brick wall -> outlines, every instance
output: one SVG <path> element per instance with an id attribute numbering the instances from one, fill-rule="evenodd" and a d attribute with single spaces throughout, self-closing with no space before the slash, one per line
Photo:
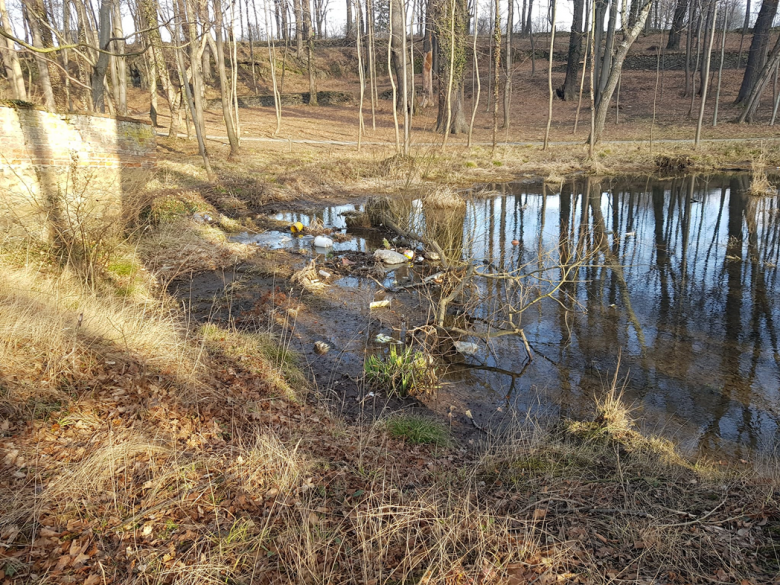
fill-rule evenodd
<path id="1" fill-rule="evenodd" d="M 142 187 L 156 163 L 156 142 L 153 128 L 147 123 L 129 119 L 95 115 L 54 113 L 35 108 L 25 108 L 0 105 L 0 229 L 6 232 L 25 232 L 29 235 L 48 237 L 47 224 L 53 215 L 67 218 L 74 213 L 95 218 L 108 218 L 121 214 L 128 198 Z"/>

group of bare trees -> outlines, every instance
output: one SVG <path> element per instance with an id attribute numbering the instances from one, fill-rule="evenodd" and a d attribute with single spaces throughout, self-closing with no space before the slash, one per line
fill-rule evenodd
<path id="1" fill-rule="evenodd" d="M 632 43 L 649 27 L 660 27 L 667 38 L 656 50 L 660 67 L 662 53 L 679 52 L 685 39 L 685 82 L 682 94 L 691 98 L 690 116 L 695 118 L 694 103 L 699 98 L 697 142 L 714 70 L 718 71 L 713 121 L 716 125 L 724 57 L 725 33 L 737 24 L 744 34 L 750 22 L 750 0 L 743 15 L 740 0 L 573 0 L 565 78 L 561 87 L 553 88 L 552 69 L 555 51 L 557 0 L 552 0 L 541 24 L 533 21 L 534 0 L 482 0 L 483 18 L 479 18 L 479 0 L 346 0 L 347 16 L 344 31 L 346 42 L 356 46 L 360 85 L 360 135 L 364 131 L 363 102 L 368 82 L 372 124 L 376 128 L 378 67 L 387 68 L 395 105 L 393 111 L 398 149 L 408 154 L 412 119 L 418 108 L 438 105 L 436 129 L 446 135 L 470 132 L 482 88 L 475 89 L 469 109 L 466 99 L 468 60 L 472 59 L 471 77 L 488 76 L 488 109 L 492 107 L 494 147 L 499 126 L 499 109 L 503 108 L 503 129 L 510 126 L 516 36 L 530 37 L 532 67 L 539 55 L 548 57 L 548 133 L 553 114 L 554 90 L 561 99 L 579 102 L 576 126 L 583 100 L 591 105 L 590 145 L 598 143 Z M 42 102 L 48 109 L 87 110 L 126 115 L 129 80 L 148 90 L 150 118 L 157 126 L 161 96 L 167 103 L 169 136 L 176 139 L 184 129 L 197 139 L 206 168 L 210 170 L 203 117 L 207 87 L 218 88 L 231 157 L 239 155 L 240 122 L 238 108 L 239 69 L 245 86 L 258 91 L 258 75 L 273 89 L 278 131 L 281 124 L 281 95 L 288 55 L 296 55 L 309 77 L 309 105 L 317 105 L 317 70 L 315 59 L 317 38 L 327 35 L 328 0 L 57 0 L 23 0 L 10 7 L 0 0 L 0 59 L 14 99 Z M 762 0 L 744 61 L 745 72 L 737 101 L 745 106 L 740 121 L 752 121 L 765 89 L 780 67 L 780 35 L 772 43 L 772 27 L 780 0 Z M 475 36 L 483 31 L 491 48 L 486 63 L 480 64 Z M 534 38 L 549 33 L 549 47 L 536 47 Z M 418 57 L 422 76 L 419 92 L 414 71 Z M 773 124 L 780 101 L 780 92 L 775 92 Z M 123 31 L 123 22 L 133 22 L 132 33 Z M 277 60 L 283 60 L 281 79 L 277 79 Z M 383 64 L 379 53 L 386 51 L 387 61 Z M 268 68 L 256 66 L 267 58 Z"/>

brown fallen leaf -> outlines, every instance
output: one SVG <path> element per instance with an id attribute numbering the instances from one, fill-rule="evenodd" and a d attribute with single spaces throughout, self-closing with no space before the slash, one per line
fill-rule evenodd
<path id="1" fill-rule="evenodd" d="M 538 508 L 534 510 L 533 519 L 535 521 L 543 520 L 546 516 L 547 512 L 547 509 L 542 508 Z"/>

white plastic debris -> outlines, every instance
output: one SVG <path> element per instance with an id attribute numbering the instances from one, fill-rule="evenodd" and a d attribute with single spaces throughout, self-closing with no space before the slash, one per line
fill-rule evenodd
<path id="1" fill-rule="evenodd" d="M 314 345 L 314 350 L 317 354 L 321 355 L 325 354 L 329 351 L 330 347 L 327 343 L 321 341 L 317 341 Z"/>
<path id="2" fill-rule="evenodd" d="M 195 212 L 192 217 L 197 223 L 210 223 L 214 220 L 208 213 Z"/>
<path id="3" fill-rule="evenodd" d="M 315 237 L 313 243 L 315 247 L 322 248 L 332 248 L 334 243 L 333 240 L 325 236 L 320 235 L 320 236 Z"/>
<path id="4" fill-rule="evenodd" d="M 401 264 L 406 263 L 408 259 L 402 254 L 391 250 L 383 249 L 379 249 L 375 251 L 374 256 L 377 260 L 389 265 Z"/>
<path id="5" fill-rule="evenodd" d="M 384 299 L 386 300 L 375 301 L 370 303 L 370 309 L 374 309 L 378 308 L 389 307 L 391 303 L 390 299 Z"/>
<path id="6" fill-rule="evenodd" d="M 471 355 L 476 354 L 479 350 L 478 344 L 471 342 L 467 342 L 457 341 L 453 343 L 456 351 L 462 354 L 467 355 Z"/>
<path id="7" fill-rule="evenodd" d="M 331 277 L 331 273 L 328 272 L 324 270 L 319 270 L 318 273 L 320 276 L 327 280 L 328 279 Z"/>
<path id="8" fill-rule="evenodd" d="M 391 343 L 393 340 L 393 338 L 385 334 L 381 333 L 376 336 L 375 340 L 377 343 L 384 344 Z"/>

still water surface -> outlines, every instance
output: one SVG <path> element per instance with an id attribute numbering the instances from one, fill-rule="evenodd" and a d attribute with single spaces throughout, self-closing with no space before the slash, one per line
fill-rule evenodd
<path id="1" fill-rule="evenodd" d="M 501 269 L 530 270 L 541 263 L 558 262 L 562 250 L 575 251 L 588 259 L 572 280 L 552 300 L 522 315 L 522 326 L 537 356 L 529 364 L 519 338 L 506 336 L 492 342 L 489 350 L 471 360 L 493 370 L 465 370 L 451 375 L 446 390 L 484 414 L 513 405 L 522 411 L 541 403 L 564 416 L 582 416 L 592 404 L 592 396 L 608 383 L 621 355 L 620 375 L 626 377 L 625 400 L 635 406 L 650 430 L 665 432 L 693 451 L 743 457 L 759 451 L 774 452 L 780 436 L 780 351 L 778 337 L 780 314 L 777 279 L 780 250 L 780 212 L 777 198 L 754 198 L 747 193 L 749 177 L 739 176 L 691 176 L 671 179 L 615 178 L 599 181 L 581 178 L 557 188 L 521 182 L 481 187 L 479 196 L 471 197 L 465 211 L 446 220 L 457 224 L 447 245 L 467 260 Z M 344 227 L 339 213 L 355 207 L 328 208 L 317 214 L 328 226 Z M 371 251 L 372 243 L 357 237 L 343 248 Z M 434 221 L 430 211 L 411 206 L 409 213 L 430 224 Z M 278 219 L 310 221 L 315 216 L 286 215 Z"/>

